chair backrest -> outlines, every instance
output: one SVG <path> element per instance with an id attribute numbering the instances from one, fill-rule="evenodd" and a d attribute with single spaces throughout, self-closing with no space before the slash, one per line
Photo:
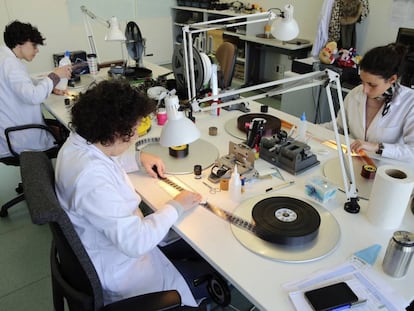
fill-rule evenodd
<path id="1" fill-rule="evenodd" d="M 223 89 L 230 87 L 234 73 L 236 61 L 237 53 L 237 47 L 233 43 L 227 42 L 223 42 L 217 49 L 215 55 L 217 60 L 220 65 L 221 72 L 222 76 L 219 80 L 219 87 Z"/>
<path id="2" fill-rule="evenodd" d="M 69 218 L 65 211 L 61 208 L 55 192 L 54 170 L 51 161 L 45 153 L 32 151 L 21 153 L 20 158 L 21 175 L 25 196 L 32 222 L 39 225 L 49 223 L 53 238 L 51 256 L 52 282 L 55 310 L 63 310 L 63 297 L 65 298 L 71 310 L 100 310 L 103 306 L 103 296 L 101 284 L 98 275 Z"/>

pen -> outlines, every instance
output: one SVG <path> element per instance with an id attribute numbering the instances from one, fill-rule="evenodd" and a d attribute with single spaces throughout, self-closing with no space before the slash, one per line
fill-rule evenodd
<path id="1" fill-rule="evenodd" d="M 279 190 L 294 184 L 296 182 L 294 181 L 290 181 L 276 186 L 275 187 L 271 187 L 266 189 L 265 192 L 271 192 L 269 191 Z"/>
<path id="2" fill-rule="evenodd" d="M 364 304 L 366 301 L 367 303 L 367 299 L 362 299 L 364 300 L 359 300 L 353 303 L 348 304 L 337 308 L 332 309 L 329 311 L 337 311 L 350 309 L 362 305 L 360 304 Z"/>

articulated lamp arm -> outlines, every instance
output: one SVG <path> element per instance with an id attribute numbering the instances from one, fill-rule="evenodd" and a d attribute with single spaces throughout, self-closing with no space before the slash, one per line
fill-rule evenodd
<path id="1" fill-rule="evenodd" d="M 347 200 L 344 206 L 345 210 L 351 213 L 358 213 L 360 208 L 358 204 L 359 199 L 356 188 L 355 176 L 353 168 L 348 130 L 346 117 L 343 100 L 341 84 L 339 78 L 339 74 L 331 70 L 325 70 L 300 75 L 293 77 L 273 81 L 222 93 L 200 99 L 195 98 L 190 102 L 193 112 L 206 111 L 239 103 L 292 92 L 318 86 L 324 87 L 327 95 L 330 112 L 334 130 L 341 170 L 345 192 Z M 269 89 L 271 86 L 276 88 L 266 92 L 251 96 L 228 101 L 221 103 L 214 107 L 208 107 L 200 108 L 199 104 L 208 101 L 217 101 L 225 97 L 229 97 L 256 90 Z M 338 126 L 336 122 L 336 116 L 332 97 L 331 88 L 331 84 L 335 84 L 340 108 L 338 112 L 343 124 L 346 153 L 343 153 Z"/>

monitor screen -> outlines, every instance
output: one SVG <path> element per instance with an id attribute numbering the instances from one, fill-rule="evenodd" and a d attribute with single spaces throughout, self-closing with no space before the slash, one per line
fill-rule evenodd
<path id="1" fill-rule="evenodd" d="M 399 28 L 399 29 L 396 42 L 404 44 L 408 46 L 409 46 L 409 53 L 414 52 L 414 29 L 408 28 Z"/>

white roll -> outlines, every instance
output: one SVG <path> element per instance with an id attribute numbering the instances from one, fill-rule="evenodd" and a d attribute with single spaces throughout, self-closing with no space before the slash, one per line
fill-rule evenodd
<path id="1" fill-rule="evenodd" d="M 403 168 L 389 165 L 379 166 L 377 170 L 368 204 L 367 218 L 373 224 L 386 229 L 396 229 L 401 224 L 414 186 L 414 179 L 410 171 Z"/>

